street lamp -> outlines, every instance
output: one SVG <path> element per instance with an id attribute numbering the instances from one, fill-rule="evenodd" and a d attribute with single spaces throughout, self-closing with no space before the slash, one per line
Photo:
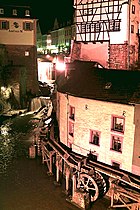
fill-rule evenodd
<path id="1" fill-rule="evenodd" d="M 65 77 L 66 75 L 66 66 L 64 60 L 61 60 L 57 57 L 55 57 L 53 61 L 54 70 L 55 74 L 55 81 L 57 78 L 57 72 L 61 72 L 65 71 Z"/>

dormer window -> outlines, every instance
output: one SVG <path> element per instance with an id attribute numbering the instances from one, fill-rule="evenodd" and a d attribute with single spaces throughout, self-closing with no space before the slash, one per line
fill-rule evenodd
<path id="1" fill-rule="evenodd" d="M 14 8 L 12 14 L 15 16 L 17 16 L 17 10 L 15 9 Z"/>
<path id="2" fill-rule="evenodd" d="M 25 10 L 25 16 L 30 16 L 30 11 L 29 10 Z"/>
<path id="3" fill-rule="evenodd" d="M 112 85 L 112 83 L 111 82 L 107 82 L 105 85 L 105 89 L 110 89 Z"/>
<path id="4" fill-rule="evenodd" d="M 4 14 L 4 9 L 2 8 L 0 8 L 0 14 Z"/>

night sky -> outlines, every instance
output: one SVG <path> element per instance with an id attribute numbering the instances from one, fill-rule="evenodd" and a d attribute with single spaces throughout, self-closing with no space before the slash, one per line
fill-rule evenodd
<path id="1" fill-rule="evenodd" d="M 53 27 L 54 22 L 55 18 L 59 19 L 61 22 L 61 23 L 71 18 L 73 13 L 73 0 L 34 0 L 1 0 L 0 2 L 5 4 L 16 5 L 29 5 L 32 7 L 33 11 L 35 17 L 39 19 L 40 25 L 43 34 L 44 33 L 45 33 Z"/>

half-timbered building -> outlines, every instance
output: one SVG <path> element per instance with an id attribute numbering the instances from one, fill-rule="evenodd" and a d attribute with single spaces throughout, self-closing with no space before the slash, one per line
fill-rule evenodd
<path id="1" fill-rule="evenodd" d="M 138 0 L 129 1 L 127 0 L 74 0 L 75 16 L 76 33 L 75 37 L 75 41 L 73 45 L 72 57 L 70 58 L 73 60 L 77 59 L 82 60 L 92 60 L 97 61 L 103 65 L 107 68 L 120 69 L 128 69 L 136 64 L 138 60 L 139 48 L 139 32 L 140 16 L 139 18 L 140 5 Z"/>

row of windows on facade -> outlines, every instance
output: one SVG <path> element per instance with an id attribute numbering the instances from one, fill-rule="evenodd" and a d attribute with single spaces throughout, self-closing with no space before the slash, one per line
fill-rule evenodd
<path id="1" fill-rule="evenodd" d="M 60 32 L 59 34 L 57 30 L 57 32 L 52 32 L 51 35 L 53 37 L 58 37 L 62 35 L 65 36 L 71 36 L 72 32 L 71 29 L 68 33 L 68 31 L 62 31 L 64 32 L 60 34 Z"/>
<path id="2" fill-rule="evenodd" d="M 26 21 L 24 22 L 23 23 L 23 27 L 22 25 L 23 30 L 28 30 L 29 31 L 33 30 L 33 23 Z M 1 20 L 0 23 L 0 29 L 3 30 L 8 30 L 9 28 L 9 21 L 5 20 Z M 17 24 L 16 20 L 13 24 L 13 26 L 16 28 L 14 29 L 18 29 L 20 26 L 18 22 Z"/>
<path id="3" fill-rule="evenodd" d="M 104 21 L 105 22 L 100 22 L 92 23 L 88 24 L 90 23 L 84 23 L 78 24 L 78 29 L 80 33 L 99 32 L 104 32 L 109 31 L 111 32 L 116 31 L 120 31 L 120 21 L 117 20 L 116 22 L 115 20 L 113 21 L 108 23 Z M 131 25 L 131 33 L 134 33 L 134 25 Z"/>
<path id="4" fill-rule="evenodd" d="M 58 32 L 59 36 L 64 35 L 66 36 L 71 35 L 71 28 L 69 29 L 61 30 L 59 31 L 58 29 Z"/>
<path id="5" fill-rule="evenodd" d="M 97 8 L 100 9 L 102 8 L 100 7 L 96 7 L 98 6 L 94 7 L 92 4 L 90 9 L 89 4 L 88 7 L 89 7 L 88 9 L 86 4 L 84 5 L 82 5 L 82 9 L 79 9 L 80 14 L 83 15 L 94 15 L 95 13 L 96 10 L 97 12 Z M 112 2 L 109 6 L 109 4 L 105 7 L 104 5 L 104 9 L 101 11 L 105 11 L 104 13 L 112 14 L 112 11 L 116 11 L 117 13 L 119 6 L 119 1 L 117 1 L 115 6 L 115 2 L 112 6 Z M 132 14 L 135 14 L 135 5 L 132 5 Z M 96 4 L 96 1 L 94 1 L 93 4 Z M 102 13 L 103 15 L 103 12 Z"/>
<path id="6" fill-rule="evenodd" d="M 96 21 L 91 23 L 87 23 L 83 22 L 80 24 L 78 24 L 79 31 L 82 33 L 90 32 L 113 31 L 120 31 L 120 24 L 121 20 L 117 19 L 109 19 L 111 20 L 106 20 Z M 81 13 L 79 13 L 85 15 L 94 13 L 95 8 L 89 8 L 87 9 L 83 9 Z M 132 14 L 135 14 L 135 5 L 132 5 Z M 131 33 L 134 33 L 134 25 L 131 25 Z M 115 9 L 111 10 L 111 14 L 113 10 L 114 11 L 116 10 L 114 10 Z M 108 7 L 108 11 L 109 9 L 111 7 Z M 118 5 L 117 6 L 118 8 Z M 108 12 L 109 14 L 109 11 Z"/>
<path id="7" fill-rule="evenodd" d="M 80 33 L 99 32 L 104 32 L 108 31 L 106 32 L 110 31 L 111 32 L 116 31 L 120 31 L 120 24 L 121 20 L 117 20 L 113 19 L 115 20 L 107 20 L 95 21 L 91 23 L 87 23 L 85 22 L 79 23 L 77 24 L 78 30 Z"/>
<path id="8" fill-rule="evenodd" d="M 117 133 L 119 133 L 123 135 L 124 133 L 125 118 L 123 117 L 116 116 L 112 115 L 111 118 L 111 131 Z M 111 134 L 111 145 L 110 149 L 121 153 L 122 151 L 123 136 L 122 136 L 115 134 Z M 89 143 L 93 144 L 97 146 L 100 146 L 101 134 L 101 132 L 96 130 L 90 130 L 90 134 Z M 72 137 L 74 137 L 74 130 L 75 112 L 75 107 L 70 106 L 69 119 L 69 135 Z"/>
<path id="9" fill-rule="evenodd" d="M 19 15 L 18 14 L 18 13 L 17 9 L 13 9 L 12 11 L 12 15 L 15 16 Z M 28 17 L 30 16 L 30 10 L 25 10 L 25 16 Z M 3 15 L 5 14 L 5 12 L 3 8 L 0 8 L 0 14 Z"/>

